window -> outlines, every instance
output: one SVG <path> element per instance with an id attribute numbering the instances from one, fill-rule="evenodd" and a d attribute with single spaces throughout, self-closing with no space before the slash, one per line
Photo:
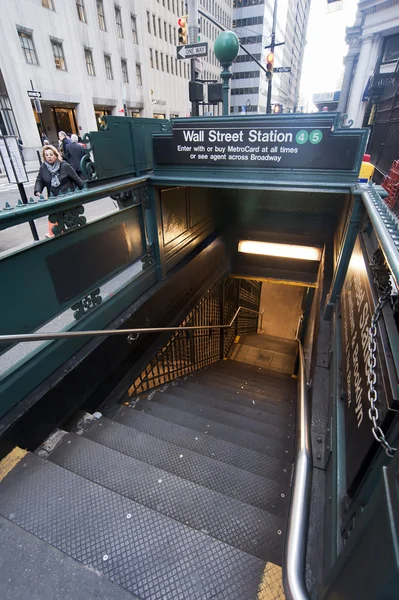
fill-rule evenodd
<path id="1" fill-rule="evenodd" d="M 170 23 L 169 26 L 169 42 L 172 43 L 173 43 L 172 40 L 172 27 Z"/>
<path id="2" fill-rule="evenodd" d="M 162 19 L 158 18 L 158 30 L 159 36 L 162 40 L 162 35 L 161 20 Z"/>
<path id="3" fill-rule="evenodd" d="M 147 28 L 149 33 L 151 33 L 150 15 L 150 14 L 147 10 L 146 12 L 147 20 Z"/>
<path id="4" fill-rule="evenodd" d="M 171 56 L 170 63 L 170 69 L 172 74 L 174 74 L 173 65 L 173 59 Z"/>
<path id="5" fill-rule="evenodd" d="M 51 10 L 54 10 L 53 0 L 42 0 L 42 6 Z"/>
<path id="6" fill-rule="evenodd" d="M 151 68 L 154 68 L 153 51 L 150 47 L 149 52 L 150 50 L 150 60 Z"/>
<path id="7" fill-rule="evenodd" d="M 121 10 L 119 7 L 115 6 L 115 18 L 116 22 L 117 32 L 118 37 L 123 38 L 123 32 L 122 21 Z"/>
<path id="8" fill-rule="evenodd" d="M 112 64 L 111 61 L 111 56 L 106 54 L 104 54 L 104 58 L 106 74 L 107 79 L 113 80 Z"/>
<path id="9" fill-rule="evenodd" d="M 62 42 L 61 42 L 57 40 L 51 40 L 51 43 L 54 59 L 56 69 L 65 71 L 66 69 L 65 59 L 64 56 Z"/>
<path id="10" fill-rule="evenodd" d="M 104 11 L 103 0 L 97 0 L 97 9 L 99 24 L 100 29 L 104 31 L 106 31 L 106 27 L 105 16 Z"/>
<path id="11" fill-rule="evenodd" d="M 79 20 L 82 22 L 86 23 L 87 22 L 85 13 L 84 0 L 77 0 L 76 3 L 77 11 Z"/>
<path id="12" fill-rule="evenodd" d="M 164 71 L 164 64 L 163 57 L 163 53 L 160 53 L 160 58 L 161 70 Z"/>
<path id="13" fill-rule="evenodd" d="M 126 83 L 130 82 L 129 81 L 128 75 L 127 60 L 125 59 L 121 59 L 121 66 L 123 82 Z"/>
<path id="14" fill-rule="evenodd" d="M 137 25 L 136 17 L 133 15 L 131 15 L 131 25 L 133 41 L 136 44 L 138 44 Z"/>
<path id="15" fill-rule="evenodd" d="M 156 36 L 157 35 L 156 30 L 156 18 L 154 14 L 152 15 L 153 27 L 153 34 Z"/>
<path id="16" fill-rule="evenodd" d="M 93 59 L 92 50 L 85 47 L 84 51 L 85 55 L 85 59 L 87 71 L 88 75 L 95 76 L 95 72 Z"/>
<path id="17" fill-rule="evenodd" d="M 169 74 L 169 59 L 168 55 L 165 56 L 166 66 L 166 70 Z"/>
<path id="18" fill-rule="evenodd" d="M 167 40 L 167 24 L 168 23 L 164 22 L 164 38 L 166 42 Z"/>
<path id="19" fill-rule="evenodd" d="M 136 73 L 137 85 L 141 86 L 143 85 L 142 82 L 141 65 L 137 63 L 136 64 Z"/>
<path id="20" fill-rule="evenodd" d="M 158 52 L 159 51 L 155 50 L 155 61 L 156 67 L 159 71 L 159 63 Z"/>
<path id="21" fill-rule="evenodd" d="M 33 64 L 37 65 L 38 61 L 35 49 L 33 42 L 33 38 L 32 34 L 22 31 L 18 31 L 19 36 L 22 49 L 24 53 L 25 59 L 28 64 Z"/>

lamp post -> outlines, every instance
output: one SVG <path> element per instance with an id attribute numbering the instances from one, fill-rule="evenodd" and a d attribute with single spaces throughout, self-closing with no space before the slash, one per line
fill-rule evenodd
<path id="1" fill-rule="evenodd" d="M 223 83 L 223 115 L 229 115 L 229 94 L 230 86 L 229 82 L 232 76 L 230 69 L 232 63 L 238 55 L 239 49 L 239 42 L 235 33 L 230 31 L 226 31 L 219 34 L 214 43 L 214 52 L 216 57 L 219 61 L 223 69 L 220 75 Z"/>

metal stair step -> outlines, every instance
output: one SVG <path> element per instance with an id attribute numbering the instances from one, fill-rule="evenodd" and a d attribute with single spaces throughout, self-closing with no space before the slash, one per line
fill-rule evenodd
<path id="1" fill-rule="evenodd" d="M 139 422 L 139 413 L 131 408 L 122 407 L 115 415 L 117 421 L 127 426 L 134 427 L 139 431 L 141 425 L 143 432 L 168 442 L 220 461 L 262 477 L 284 483 L 288 483 L 294 454 L 286 453 L 280 457 L 274 457 L 249 448 L 239 446 L 234 443 L 215 437 L 209 434 L 202 434 L 192 429 L 170 423 L 162 423 L 162 420 L 143 414 Z"/>
<path id="2" fill-rule="evenodd" d="M 207 369 L 225 374 L 239 375 L 246 377 L 250 377 L 260 383 L 263 382 L 275 387 L 292 388 L 296 389 L 297 384 L 297 380 L 290 375 L 285 374 L 274 371 L 239 361 L 233 360 L 223 360 L 213 364 L 213 365 Z"/>
<path id="3" fill-rule="evenodd" d="M 214 458 L 178 446 L 180 440 L 176 438 L 175 443 L 170 443 L 117 422 L 106 419 L 102 419 L 85 432 L 84 436 L 106 446 L 183 478 L 223 494 L 280 516 L 286 515 L 289 486 L 289 480 L 275 481 L 261 477 L 245 470 L 218 460 L 216 443 Z M 285 478 L 291 472 L 291 466 L 287 464 L 286 470 L 283 474 Z"/>
<path id="4" fill-rule="evenodd" d="M 172 385 L 167 388 L 167 393 L 181 398 L 186 398 L 191 402 L 232 413 L 238 416 L 242 416 L 260 423 L 270 424 L 283 429 L 293 430 L 292 418 L 281 417 L 273 414 L 258 410 L 258 404 L 251 401 L 248 406 L 244 406 L 236 402 L 212 396 L 209 388 L 195 384 L 188 383 L 185 381 L 178 385 Z"/>
<path id="5" fill-rule="evenodd" d="M 279 386 L 274 385 L 273 382 L 268 382 L 260 381 L 256 379 L 247 377 L 236 372 L 233 374 L 211 369 L 204 369 L 193 374 L 192 377 L 203 378 L 223 382 L 233 388 L 241 388 L 242 385 L 250 392 L 259 394 L 266 397 L 282 399 L 288 403 L 295 397 L 296 391 L 295 387 L 285 385 Z"/>
<path id="6" fill-rule="evenodd" d="M 209 376 L 200 376 L 202 377 L 191 376 L 190 381 L 216 389 L 228 392 L 232 394 L 243 395 L 249 399 L 261 402 L 266 402 L 279 408 L 282 415 L 292 414 L 292 408 L 294 403 L 291 399 L 291 397 L 287 399 L 280 393 L 274 395 L 252 392 L 243 385 L 232 385 L 227 378 L 221 378 L 221 379 Z"/>
<path id="7" fill-rule="evenodd" d="M 1 571 L 3 575 L 0 579 L 0 599 L 5 600 L 57 600 L 61 598 L 68 600 L 83 600 L 103 598 L 107 600 L 140 600 L 140 598 L 96 573 L 48 543 L 7 519 L 0 516 L 0 545 L 3 550 L 1 557 Z"/>
<path id="8" fill-rule="evenodd" d="M 49 460 L 86 478 L 195 529 L 207 533 L 213 537 L 262 559 L 281 565 L 285 524 L 284 519 L 201 486 L 80 436 L 68 434 L 51 454 Z"/>
<path id="9" fill-rule="evenodd" d="M 245 448 L 278 458 L 286 456 L 292 461 L 294 439 L 290 438 L 284 441 L 264 437 L 222 424 L 211 422 L 191 414 L 169 408 L 158 404 L 153 409 L 153 416 L 134 410 L 130 407 L 122 407 L 114 417 L 117 421 L 149 434 L 174 443 L 177 438 L 184 446 L 196 451 L 199 436 L 214 438 L 229 442 L 239 449 Z"/>
<path id="10" fill-rule="evenodd" d="M 184 381 L 184 387 L 195 390 L 199 390 L 205 395 L 209 395 L 213 397 L 235 402 L 236 404 L 252 408 L 256 407 L 257 409 L 269 414 L 273 414 L 282 418 L 292 423 L 294 422 L 293 409 L 287 410 L 286 406 L 269 403 L 263 399 L 251 398 L 244 394 L 243 390 L 234 392 L 230 390 L 214 386 L 205 380 L 201 382 L 195 383 L 191 378 Z"/>
<path id="11" fill-rule="evenodd" d="M 157 393 L 149 399 L 140 399 L 135 406 L 135 408 L 151 414 L 154 402 L 201 417 L 206 420 L 227 425 L 268 438 L 271 437 L 282 440 L 292 439 L 293 433 L 285 428 L 282 428 L 242 416 L 232 414 L 225 410 L 221 410 L 193 402 L 191 402 L 187 394 L 181 397 L 171 394 L 168 387 L 166 391 Z"/>
<path id="12" fill-rule="evenodd" d="M 236 600 L 255 600 L 265 563 L 259 559 L 128 499 L 32 453 L 23 462 L 26 466 L 19 464 L 1 483 L 0 514 L 79 561 L 145 600 L 199 600 L 214 597 Z"/>

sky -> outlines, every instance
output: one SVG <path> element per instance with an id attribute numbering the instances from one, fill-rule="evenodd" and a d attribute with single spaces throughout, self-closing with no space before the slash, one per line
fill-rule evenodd
<path id="1" fill-rule="evenodd" d="M 358 0 L 343 0 L 343 9 L 328 13 L 327 0 L 311 0 L 311 7 L 310 11 L 301 82 L 301 92 L 304 100 L 311 102 L 313 93 L 333 92 L 340 88 L 340 80 L 343 74 L 343 59 L 347 52 L 348 48 L 345 42 L 345 28 L 354 24 Z"/>

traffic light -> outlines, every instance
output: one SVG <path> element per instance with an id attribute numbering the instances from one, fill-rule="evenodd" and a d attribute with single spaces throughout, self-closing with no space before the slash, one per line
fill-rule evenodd
<path id="1" fill-rule="evenodd" d="M 273 108 L 273 111 L 276 115 L 277 113 L 281 113 L 283 112 L 283 108 L 282 104 L 275 104 Z"/>
<path id="2" fill-rule="evenodd" d="M 267 69 L 266 76 L 267 80 L 269 81 L 271 80 L 273 75 L 274 61 L 274 54 L 275 53 L 271 52 L 267 55 L 266 62 L 266 71 Z"/>
<path id="3" fill-rule="evenodd" d="M 187 23 L 188 19 L 186 14 L 178 19 L 178 26 L 179 42 L 184 45 L 187 44 L 188 39 L 187 34 Z"/>

